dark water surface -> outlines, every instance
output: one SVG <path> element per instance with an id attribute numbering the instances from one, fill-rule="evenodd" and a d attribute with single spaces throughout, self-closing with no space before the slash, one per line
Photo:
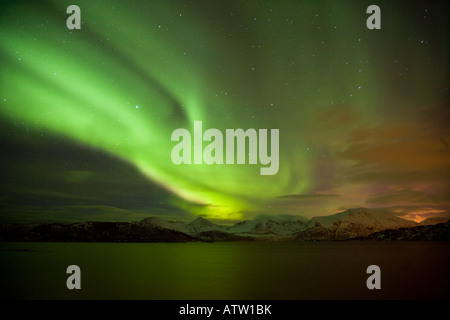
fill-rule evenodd
<path id="1" fill-rule="evenodd" d="M 450 242 L 364 242 L 348 241 L 344 242 L 238 242 L 206 243 L 0 243 L 0 282 L 1 298 L 26 299 L 258 299 L 449 299 Z M 66 286 L 66 268 L 73 263 L 81 268 L 81 290 L 69 290 Z M 381 269 L 381 290 L 369 290 L 366 286 L 366 270 L 369 265 L 378 265 Z"/>

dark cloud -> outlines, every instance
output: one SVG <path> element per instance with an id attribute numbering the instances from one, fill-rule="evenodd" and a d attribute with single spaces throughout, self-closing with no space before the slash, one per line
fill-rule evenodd
<path id="1" fill-rule="evenodd" d="M 57 137 L 46 134 L 42 136 L 32 129 L 3 122 L 0 131 L 0 143 L 2 150 L 0 157 L 0 166 L 3 182 L 0 188 L 0 220 L 5 221 L 41 221 L 45 220 L 56 221 L 95 220 L 105 221 L 109 220 L 122 221 L 137 219 L 150 215 L 169 215 L 190 217 L 188 211 L 181 210 L 178 204 L 182 204 L 186 209 L 193 205 L 181 199 L 142 176 L 140 172 L 128 163 L 97 150 Z"/>

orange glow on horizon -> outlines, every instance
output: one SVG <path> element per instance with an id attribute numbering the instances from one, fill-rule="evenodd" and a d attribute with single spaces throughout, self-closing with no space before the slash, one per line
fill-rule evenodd
<path id="1" fill-rule="evenodd" d="M 401 218 L 419 223 L 423 221 L 428 218 L 435 217 L 439 217 L 447 211 L 436 209 L 431 209 L 427 210 L 423 209 L 424 210 L 418 210 L 410 212 L 402 216 L 398 216 Z"/>

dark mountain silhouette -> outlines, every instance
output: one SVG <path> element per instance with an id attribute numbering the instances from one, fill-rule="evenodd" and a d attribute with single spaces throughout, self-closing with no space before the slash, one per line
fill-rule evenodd
<path id="1" fill-rule="evenodd" d="M 156 217 L 149 217 L 137 222 L 98 222 L 92 221 L 67 224 L 59 223 L 37 224 L 0 224 L 0 241 L 36 241 L 75 242 L 183 242 L 202 241 L 206 242 L 264 240 L 272 241 L 283 240 L 295 240 L 302 241 L 364 239 L 373 240 L 449 240 L 449 223 L 439 223 L 442 219 L 429 219 L 422 224 L 400 218 L 387 210 L 377 209 L 358 208 L 345 211 L 334 215 L 315 217 L 306 222 L 291 219 L 275 221 L 270 217 L 261 218 L 239 222 L 231 226 L 224 226 L 215 224 L 200 216 L 190 223 L 178 221 L 169 221 Z"/>
<path id="2" fill-rule="evenodd" d="M 402 228 L 394 230 L 390 229 L 377 232 L 369 235 L 365 237 L 356 238 L 356 240 L 388 240 L 392 241 L 396 240 L 407 241 L 450 241 L 450 220 L 445 223 L 441 223 L 433 225 L 422 225 L 414 227 L 408 228 Z"/>
<path id="3" fill-rule="evenodd" d="M 30 226 L 13 225 L 7 224 L 0 225 L 0 241 L 45 241 L 78 242 L 176 242 L 201 241 L 199 239 L 178 231 L 153 227 L 154 226 L 143 226 L 138 223 L 114 222 L 81 222 L 83 223 L 63 224 L 59 223 L 45 224 Z"/>

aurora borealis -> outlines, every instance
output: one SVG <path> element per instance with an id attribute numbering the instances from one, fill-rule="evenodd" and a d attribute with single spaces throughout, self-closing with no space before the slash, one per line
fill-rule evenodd
<path id="1" fill-rule="evenodd" d="M 188 220 L 197 215 L 225 221 L 251 218 L 260 213 L 310 216 L 332 214 L 344 209 L 363 206 L 391 208 L 409 219 L 421 220 L 429 215 L 447 213 L 450 207 L 449 53 L 448 20 L 449 5 L 444 1 L 375 1 L 381 8 L 382 30 L 368 30 L 366 9 L 372 2 L 363 1 L 199 1 L 3 1 L 0 5 L 0 102 L 2 187 L 0 218 L 4 220 L 129 220 L 155 215 Z M 193 129 L 194 121 L 202 121 L 205 128 L 279 129 L 280 154 L 278 174 L 259 175 L 260 165 L 174 165 L 171 160 L 171 133 L 178 128 Z M 66 8 L 73 3 L 81 8 L 82 30 L 68 30 Z"/>

